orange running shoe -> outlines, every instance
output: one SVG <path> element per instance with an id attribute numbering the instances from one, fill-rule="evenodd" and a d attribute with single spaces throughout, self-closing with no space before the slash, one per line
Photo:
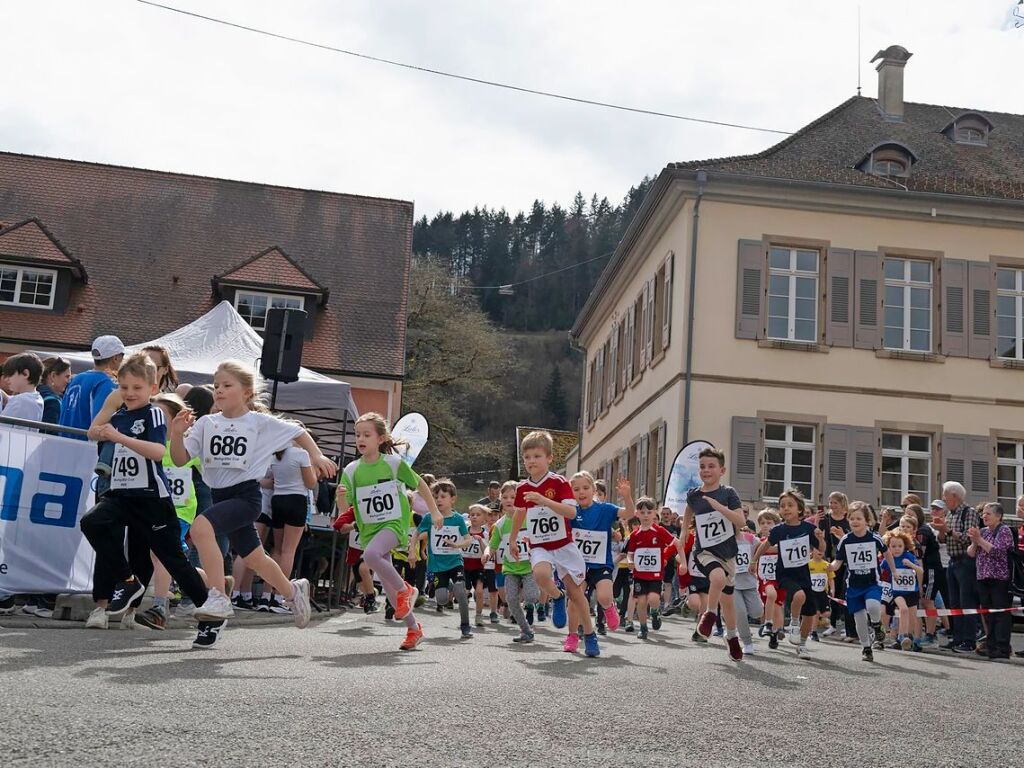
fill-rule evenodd
<path id="1" fill-rule="evenodd" d="M 399 593 L 396 598 L 397 602 L 395 609 L 394 618 L 397 620 L 403 620 L 412 610 L 419 593 L 417 589 L 405 582 L 405 590 Z"/>
<path id="2" fill-rule="evenodd" d="M 405 651 L 410 651 L 416 648 L 423 638 L 422 624 L 417 624 L 416 629 L 408 629 L 406 637 L 402 644 L 400 646 L 400 650 Z"/>

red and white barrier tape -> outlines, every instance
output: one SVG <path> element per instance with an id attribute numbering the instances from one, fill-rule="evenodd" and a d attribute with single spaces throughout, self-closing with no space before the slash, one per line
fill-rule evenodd
<path id="1" fill-rule="evenodd" d="M 1012 608 L 988 609 L 990 608 L 964 609 L 917 609 L 915 612 L 918 617 L 944 617 L 957 616 L 980 615 L 1000 613 L 1012 613 L 1020 616 L 1024 616 L 1024 608 Z M 830 596 L 830 600 L 845 607 L 847 604 L 845 600 L 838 599 Z"/>

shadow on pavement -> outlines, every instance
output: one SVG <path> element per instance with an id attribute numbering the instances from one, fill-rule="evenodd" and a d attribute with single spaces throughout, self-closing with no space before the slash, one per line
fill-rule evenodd
<path id="1" fill-rule="evenodd" d="M 190 649 L 174 653 L 181 658 L 176 661 L 171 661 L 127 667 L 98 667 L 81 670 L 72 675 L 77 679 L 104 677 L 104 682 L 126 685 L 143 685 L 166 681 L 197 680 L 248 680 L 301 679 L 301 675 L 292 676 L 268 674 L 261 669 L 258 674 L 244 675 L 225 674 L 221 667 L 232 664 L 243 664 L 302 658 L 297 655 L 285 655 L 258 657 L 246 657 L 226 659 L 209 657 L 205 651 L 194 651 Z"/>
<path id="2" fill-rule="evenodd" d="M 427 658 L 416 660 L 422 658 L 417 651 L 408 652 L 395 650 L 390 652 L 377 651 L 366 653 L 346 653 L 335 656 L 316 656 L 309 658 L 312 662 L 339 669 L 425 665 L 437 665 L 438 661 Z"/>
<path id="3" fill-rule="evenodd" d="M 547 676 L 563 679 L 575 679 L 601 674 L 601 668 L 624 668 L 649 670 L 663 674 L 668 672 L 668 668 L 659 666 L 636 663 L 615 655 L 608 655 L 593 659 L 577 655 L 570 656 L 566 653 L 566 658 L 547 661 L 534 661 L 522 659 L 516 660 L 528 669 Z"/>

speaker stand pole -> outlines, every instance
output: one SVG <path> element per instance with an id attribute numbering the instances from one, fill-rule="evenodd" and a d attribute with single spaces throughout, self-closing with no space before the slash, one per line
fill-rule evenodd
<path id="1" fill-rule="evenodd" d="M 278 385 L 279 383 L 277 379 L 274 379 L 273 381 L 270 406 L 271 411 L 274 411 L 276 407 L 276 402 L 278 390 Z"/>

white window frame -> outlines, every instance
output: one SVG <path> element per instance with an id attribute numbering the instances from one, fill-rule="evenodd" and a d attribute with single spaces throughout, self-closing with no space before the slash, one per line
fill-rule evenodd
<path id="1" fill-rule="evenodd" d="M 245 290 L 236 290 L 235 295 L 234 306 L 237 312 L 242 297 L 261 297 L 267 299 L 267 311 L 273 308 L 273 300 L 280 299 L 299 302 L 297 309 L 305 310 L 305 297 L 293 294 L 273 293 L 259 291 Z M 266 315 L 264 315 L 264 322 L 262 326 L 258 327 L 254 325 L 250 322 L 251 327 L 260 332 L 266 331 Z"/>
<path id="2" fill-rule="evenodd" d="M 767 452 L 769 448 L 779 448 L 784 449 L 784 468 L 783 489 L 796 487 L 792 477 L 793 463 L 792 456 L 793 450 L 809 450 L 811 454 L 811 469 L 810 494 L 805 497 L 809 502 L 816 498 L 815 491 L 817 448 L 818 429 L 815 425 L 802 423 L 788 423 L 772 421 L 764 426 L 785 426 L 785 438 L 781 440 L 768 439 L 765 429 L 764 447 L 765 459 L 763 463 L 762 478 L 762 488 L 766 489 L 769 482 L 777 484 L 777 480 L 767 478 L 767 470 L 769 463 L 767 459 Z M 812 437 L 809 443 L 798 441 L 793 438 L 793 427 L 812 429 Z M 777 503 L 778 496 L 765 494 L 762 500 Z"/>
<path id="3" fill-rule="evenodd" d="M 997 498 L 1003 504 L 1006 514 L 1016 514 L 1016 499 L 1024 493 L 1024 442 L 1018 440 L 1002 439 L 997 439 L 997 444 L 1009 444 L 1014 446 L 1015 452 L 1015 457 L 1011 459 L 1002 457 L 997 453 L 997 467 L 1010 467 L 1014 469 L 1014 492 L 1012 498 L 998 495 L 1000 483 L 1008 481 L 1000 481 L 997 474 Z"/>
<path id="4" fill-rule="evenodd" d="M 934 288 L 935 264 L 928 260 L 895 257 L 886 259 L 886 263 L 899 262 L 903 264 L 903 279 L 890 278 L 886 276 L 884 280 L 885 288 L 893 287 L 900 288 L 903 294 L 903 314 L 902 323 L 903 343 L 901 347 L 885 347 L 892 350 L 928 353 L 932 352 L 935 343 L 934 324 Z M 914 349 L 911 345 L 911 289 L 928 289 L 928 349 Z M 910 276 L 912 267 L 914 263 L 926 264 L 929 268 L 930 279 L 927 283 L 912 280 Z M 890 326 L 885 323 L 886 315 L 883 309 L 883 344 L 885 337 L 885 332 Z M 919 331 L 924 329 L 912 329 Z"/>
<path id="5" fill-rule="evenodd" d="M 53 309 L 57 288 L 58 274 L 56 270 L 17 265 L 5 263 L 0 263 L 0 270 L 17 272 L 16 282 L 14 292 L 15 297 L 13 301 L 6 301 L 0 300 L 0 305 L 40 309 Z M 49 303 L 45 305 L 20 301 L 24 277 L 26 273 L 49 276 L 52 282 L 52 287 L 49 299 Z"/>
<path id="6" fill-rule="evenodd" d="M 998 267 L 997 272 L 997 325 L 996 329 L 997 351 L 1001 347 L 999 329 L 999 297 L 1009 297 L 1015 299 L 1014 317 L 1015 321 L 1016 354 L 1013 358 L 999 355 L 1000 359 L 1007 359 L 1024 360 L 1024 269 L 1008 267 Z M 998 272 L 1007 271 L 1014 273 L 1015 283 L 1015 290 L 998 288 Z"/>
<path id="7" fill-rule="evenodd" d="M 881 484 L 880 492 L 883 499 L 883 506 L 890 506 L 899 505 L 904 496 L 912 493 L 930 495 L 932 472 L 932 461 L 933 435 L 925 433 L 884 431 L 882 441 L 881 456 L 883 460 L 883 468 L 880 474 Z M 910 490 L 909 485 L 909 463 L 910 459 L 924 459 L 927 463 L 927 469 L 928 489 Z M 884 462 L 886 458 L 900 458 L 900 489 L 884 488 L 884 480 L 886 473 L 884 469 Z M 928 441 L 928 452 L 910 450 L 909 443 L 911 437 L 925 437 Z M 901 447 L 897 449 L 885 447 L 885 435 L 897 435 L 901 436 Z M 884 501 L 884 497 L 887 491 L 899 490 L 899 497 L 894 504 L 889 504 Z"/>
<path id="8" fill-rule="evenodd" d="M 768 308 L 766 312 L 770 313 L 771 301 L 771 276 L 786 278 L 788 291 L 787 319 L 787 333 L 785 337 L 768 335 L 768 338 L 809 343 L 815 343 L 818 339 L 819 329 L 818 325 L 819 303 L 819 277 L 821 261 L 821 252 L 810 248 L 789 248 L 771 245 L 769 252 Z M 796 339 L 796 306 L 797 298 L 796 285 L 798 279 L 812 279 L 814 283 L 814 310 L 812 315 L 813 331 L 809 339 Z M 817 262 L 814 272 L 797 269 L 798 252 L 813 253 Z M 770 251 L 789 251 L 789 269 L 771 267 Z M 767 328 L 771 328 L 771 317 L 777 317 L 766 313 Z"/>

